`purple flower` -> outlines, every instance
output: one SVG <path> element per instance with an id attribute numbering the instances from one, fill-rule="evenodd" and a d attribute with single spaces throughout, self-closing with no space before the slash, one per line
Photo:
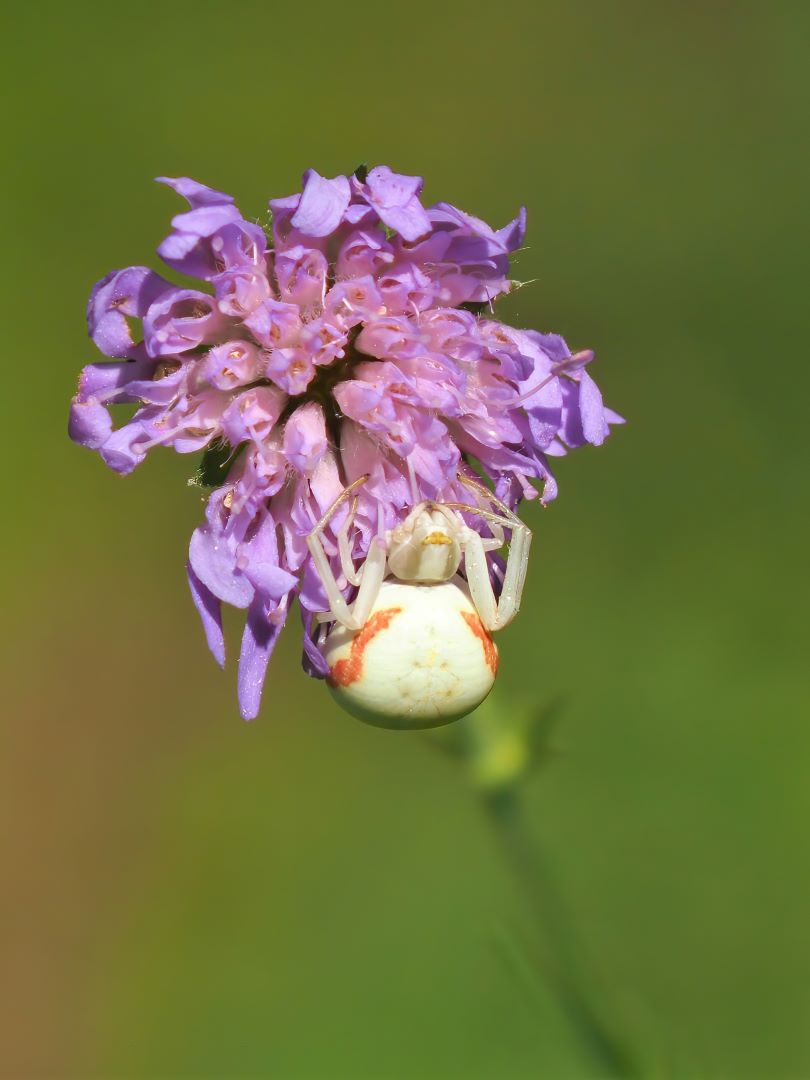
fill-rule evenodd
<path id="1" fill-rule="evenodd" d="M 369 172 L 365 184 L 367 201 L 371 204 L 382 222 L 406 241 L 415 241 L 431 231 L 431 222 L 419 200 L 423 184 L 422 177 L 409 177 L 396 174 L 387 166 L 378 166 Z"/>
<path id="2" fill-rule="evenodd" d="M 89 364 L 82 373 L 68 422 L 71 439 L 98 452 L 111 469 L 128 474 L 155 445 L 203 455 L 197 481 L 211 490 L 204 521 L 192 535 L 187 576 L 210 650 L 224 664 L 221 603 L 247 611 L 239 664 L 239 701 L 245 718 L 256 716 L 269 657 L 297 595 L 304 620 L 304 667 L 313 677 L 325 676 L 314 615 L 328 607 L 305 540 L 347 484 L 366 476 L 347 535 L 351 557 L 359 567 L 381 528 L 394 528 L 418 498 L 467 502 L 459 477 L 473 460 L 512 509 L 525 497 L 550 502 L 558 491 L 548 461 L 588 442 L 598 446 L 621 418 L 606 408 L 589 371 L 592 352 L 572 353 L 560 336 L 513 329 L 490 317 L 491 300 L 510 290 L 509 261 L 525 234 L 525 212 L 498 230 L 446 203 L 422 205 L 422 180 L 381 167 L 329 179 L 308 169 L 301 193 L 271 201 L 272 234 L 242 216 L 231 197 L 186 178 L 161 180 L 190 203 L 157 251 L 169 268 L 199 280 L 196 289 L 174 284 L 144 266 L 112 272 L 93 288 L 88 307 L 89 335 L 110 362 Z M 323 537 L 326 554 L 348 598 L 352 587 L 341 574 L 338 530 L 347 523 L 348 506 L 335 515 Z M 116 428 L 111 408 L 120 402 L 137 405 L 130 419 Z"/>
<path id="3" fill-rule="evenodd" d="M 324 237 L 334 232 L 341 222 L 350 202 L 350 181 L 343 175 L 330 180 L 322 177 L 312 168 L 304 174 L 302 195 L 291 220 L 291 224 L 305 234 L 314 237 Z"/>
<path id="4" fill-rule="evenodd" d="M 171 356 L 192 350 L 203 344 L 212 344 L 228 327 L 227 317 L 221 313 L 215 298 L 209 295 L 195 290 L 171 288 L 162 293 L 149 307 L 143 318 L 144 341 L 148 355 L 152 357 Z"/>

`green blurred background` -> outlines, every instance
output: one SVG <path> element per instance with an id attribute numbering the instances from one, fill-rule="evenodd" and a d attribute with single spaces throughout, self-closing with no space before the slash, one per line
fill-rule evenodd
<path id="1" fill-rule="evenodd" d="M 262 214 L 267 197 L 291 193 L 308 165 L 330 176 L 368 160 L 426 176 L 426 200 L 446 199 L 500 226 L 526 203 L 530 237 L 514 273 L 534 283 L 501 303 L 504 321 L 564 333 L 574 348 L 594 347 L 605 399 L 629 419 L 600 450 L 584 449 L 559 464 L 559 502 L 525 510 L 537 537 L 524 613 L 502 636 L 498 707 L 504 715 L 556 705 L 555 756 L 522 784 L 524 829 L 542 856 L 603 1007 L 646 1061 L 643 1076 L 810 1076 L 810 928 L 808 924 L 807 427 L 807 3 L 677 2 L 335 5 L 187 4 L 20 5 L 6 22 L 4 211 L 5 479 L 0 820 L 2 828 L 0 1074 L 11 1077 L 493 1078 L 594 1076 L 601 1072 L 536 960 L 538 938 L 555 943 L 557 924 L 511 869 L 498 827 L 460 761 L 422 736 L 378 731 L 351 720 L 300 670 L 298 630 L 288 629 L 275 656 L 261 719 L 247 726 L 237 716 L 233 662 L 223 677 L 207 653 L 182 573 L 188 537 L 203 511 L 188 458 L 161 452 L 125 481 L 66 439 L 67 406 L 81 365 L 94 358 L 82 317 L 89 286 L 112 267 L 149 262 L 179 203 L 151 177 L 186 174 L 235 194 L 245 214 Z"/>

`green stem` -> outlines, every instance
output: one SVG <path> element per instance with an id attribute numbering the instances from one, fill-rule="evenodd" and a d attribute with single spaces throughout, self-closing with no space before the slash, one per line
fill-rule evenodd
<path id="1" fill-rule="evenodd" d="M 605 996 L 595 992 L 592 976 L 587 972 L 569 917 L 536 841 L 527 831 L 519 795 L 511 788 L 489 797 L 485 803 L 489 818 L 496 832 L 501 850 L 532 907 L 541 930 L 544 962 L 541 967 L 564 1011 L 601 1074 L 635 1080 L 649 1074 L 613 1020 L 606 1015 Z"/>

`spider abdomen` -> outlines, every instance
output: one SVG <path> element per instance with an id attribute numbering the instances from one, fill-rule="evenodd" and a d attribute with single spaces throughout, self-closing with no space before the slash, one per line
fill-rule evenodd
<path id="1" fill-rule="evenodd" d="M 355 717 L 377 726 L 406 729 L 427 728 L 449 723 L 472 711 L 483 701 L 494 683 L 498 662 L 497 648 L 483 625 L 472 602 L 466 583 L 458 577 L 431 585 L 385 580 L 363 628 L 355 633 L 338 624 L 327 637 L 323 652 L 330 669 L 329 685 L 340 704 Z"/>

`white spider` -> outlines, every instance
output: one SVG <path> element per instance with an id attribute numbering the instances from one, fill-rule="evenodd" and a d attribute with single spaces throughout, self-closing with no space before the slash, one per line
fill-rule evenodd
<path id="1" fill-rule="evenodd" d="M 352 564 L 349 535 L 359 501 L 354 493 L 368 478 L 361 477 L 343 491 L 306 539 L 330 608 L 318 617 L 319 622 L 336 622 L 322 649 L 330 671 L 329 684 L 341 704 L 357 717 L 381 726 L 415 728 L 450 722 L 477 707 L 492 687 L 497 669 L 497 651 L 489 634 L 506 626 L 517 615 L 527 570 L 531 530 L 481 483 L 461 474 L 458 480 L 474 494 L 476 505 L 453 502 L 420 501 L 392 531 L 380 528 L 359 571 Z M 351 606 L 343 596 L 322 543 L 322 534 L 341 505 L 354 496 L 351 509 L 336 534 L 342 575 L 358 590 Z M 505 544 L 504 528 L 512 534 L 500 598 L 494 595 L 487 554 Z M 464 522 L 462 512 L 485 520 L 492 535 L 483 537 Z M 457 575 L 463 557 L 466 580 Z"/>

